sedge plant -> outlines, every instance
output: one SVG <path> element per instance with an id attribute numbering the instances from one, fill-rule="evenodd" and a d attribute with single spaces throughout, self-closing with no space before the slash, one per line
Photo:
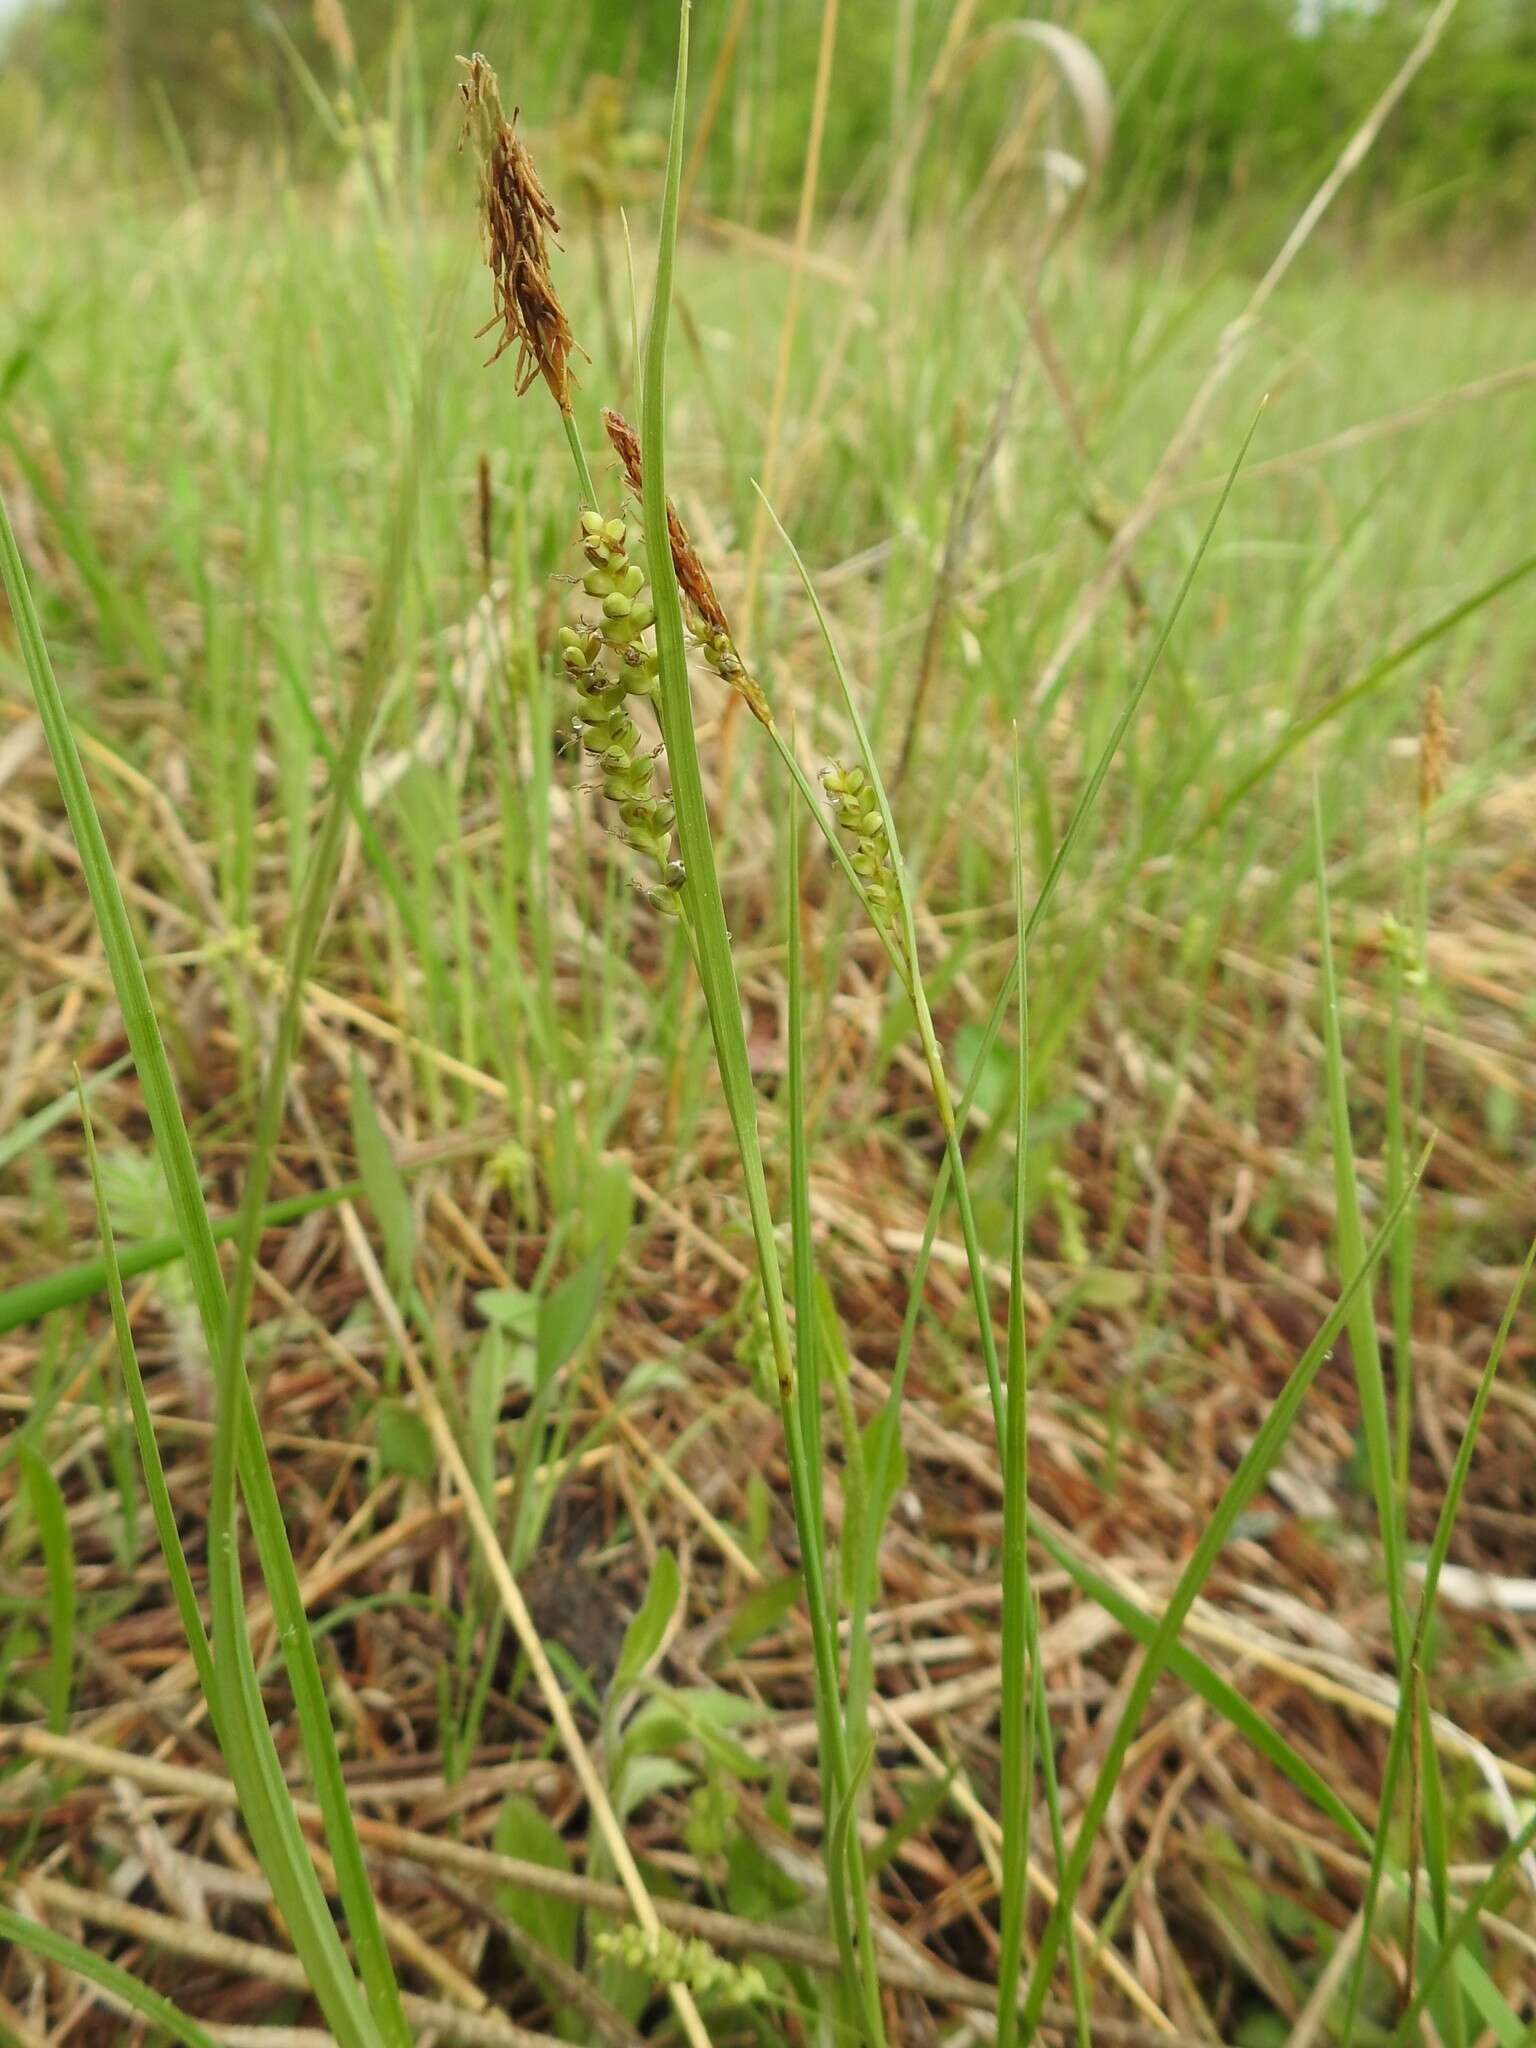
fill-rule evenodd
<path id="1" fill-rule="evenodd" d="M 642 509 L 642 533 L 597 502 L 570 401 L 572 338 L 551 279 L 545 234 L 556 222 L 524 152 L 501 116 L 490 66 L 474 57 L 464 91 L 481 149 L 482 215 L 504 349 L 517 346 L 520 390 L 542 381 L 555 399 L 572 455 L 578 494 L 583 593 L 598 614 L 561 632 L 561 662 L 576 691 L 576 729 L 619 820 L 618 836 L 642 864 L 641 888 L 655 913 L 677 923 L 698 975 L 740 1159 L 790 1477 L 813 1645 L 831 1916 L 855 1988 L 850 2016 L 871 2042 L 884 2039 L 870 1911 L 856 1816 L 872 1752 L 867 1629 L 880 1527 L 866 1516 L 849 1580 L 854 1589 L 849 1683 L 843 1692 L 817 1457 L 820 1408 L 799 1053 L 791 1052 L 791 1233 L 796 1327 L 791 1331 L 734 970 L 701 775 L 687 664 L 689 632 L 707 664 L 746 700 L 867 913 L 912 1010 L 946 1144 L 865 1500 L 881 1503 L 899 1426 L 900 1393 L 935 1227 L 950 1187 L 957 1202 L 991 1404 L 1008 1483 L 1003 1911 L 1005 1963 L 999 1990 L 1000 2037 L 1026 2037 L 1039 2014 L 1055 1951 L 1066 1943 L 1079 2035 L 1086 2027 L 1086 1982 L 1073 1944 L 1074 1896 L 1129 1742 L 1158 1671 L 1169 1665 L 1359 1841 L 1359 1826 L 1311 1766 L 1177 1635 L 1241 1507 L 1276 1454 L 1310 1384 L 1387 1240 L 1360 1247 L 1342 1298 L 1306 1352 L 1164 1615 L 1147 1615 L 1040 1524 L 1028 1504 L 1026 1373 L 1017 1263 L 1009 1319 L 1009 1383 L 1003 1378 L 961 1138 L 979 1076 L 1018 982 L 1024 947 L 1046 911 L 1159 659 L 1230 491 L 1235 464 L 1147 667 L 1118 716 L 1027 916 L 1020 896 L 1020 954 L 994 1008 L 967 1090 L 956 1105 L 923 983 L 914 898 L 874 748 L 818 594 L 794 546 L 780 530 L 820 627 L 859 757 L 830 767 L 817 793 L 738 650 L 729 622 L 665 488 L 665 354 L 677 225 L 678 173 L 686 88 L 687 10 L 684 6 L 652 314 L 643 357 L 641 432 L 608 411 L 606 433 Z M 1028 1583 L 1027 1537 L 1038 1537 L 1150 1652 L 1088 1810 L 1070 1849 L 1065 1839 L 1034 1639 L 1039 1625 Z M 1015 1986 L 1022 1945 L 1032 1759 L 1038 1749 L 1062 1886 L 1021 2008 Z M 662 744 L 646 747 L 629 701 L 654 707 Z M 1015 1255 L 1023 1216 L 1023 1185 L 1015 1187 Z M 1407 1175 L 1392 1221 L 1397 1222 L 1417 1177 Z M 798 945 L 792 913 L 792 986 L 798 990 Z M 1020 1072 L 1016 1098 L 1024 1115 L 1029 1080 Z M 517 242 L 520 221 L 538 225 Z"/>

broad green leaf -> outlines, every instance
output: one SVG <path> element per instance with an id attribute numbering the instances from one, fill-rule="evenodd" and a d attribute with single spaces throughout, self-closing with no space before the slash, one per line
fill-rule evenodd
<path id="1" fill-rule="evenodd" d="M 802 1587 L 799 1573 L 793 1573 L 755 1588 L 740 1601 L 726 1629 L 724 1641 L 732 1653 L 739 1653 L 757 1639 L 773 1630 L 793 1609 Z"/>
<path id="2" fill-rule="evenodd" d="M 511 1335 L 528 1339 L 535 1338 L 538 1328 L 540 1304 L 537 1296 L 515 1286 L 502 1288 L 478 1290 L 474 1297 L 476 1309 L 489 1323 Z"/>
<path id="3" fill-rule="evenodd" d="M 560 1960 L 571 1965 L 575 1960 L 579 1908 L 574 1901 L 553 1897 L 544 1892 L 508 1882 L 498 1882 L 495 1895 L 502 1912 Z M 568 1846 L 552 1824 L 527 1796 L 514 1792 L 508 1796 L 496 1821 L 492 1843 L 497 1853 L 567 1873 L 572 1867 Z"/>
<path id="4" fill-rule="evenodd" d="M 63 1729 L 68 1719 L 74 1669 L 76 1604 L 73 1545 L 63 1495 L 56 1478 L 36 1449 L 25 1443 L 18 1458 L 32 1512 L 37 1522 L 46 1575 L 49 1613 L 47 1708 L 48 1727 L 56 1733 Z"/>
<path id="5" fill-rule="evenodd" d="M 385 1472 L 399 1474 L 426 1483 L 431 1481 L 438 1469 L 438 1461 L 430 1430 L 421 1415 L 399 1400 L 385 1400 L 376 1409 L 375 1441 L 381 1465 Z"/>
<path id="6" fill-rule="evenodd" d="M 621 1699 L 643 1675 L 659 1651 L 671 1625 L 680 1598 L 681 1582 L 676 1558 L 671 1551 L 663 1547 L 657 1552 L 642 1606 L 628 1625 L 612 1684 L 612 1697 Z"/>
<path id="7" fill-rule="evenodd" d="M 602 1253 L 592 1255 L 540 1300 L 537 1319 L 537 1381 L 541 1389 L 571 1357 L 591 1328 L 603 1295 L 607 1268 L 606 1257 Z"/>
<path id="8" fill-rule="evenodd" d="M 598 1159 L 589 1168 L 584 1186 L 581 1210 L 582 1242 L 591 1254 L 601 1257 L 606 1266 L 611 1267 L 621 1252 L 633 1223 L 634 1199 L 629 1168 L 619 1159 Z"/>
<path id="9" fill-rule="evenodd" d="M 397 1300 L 408 1300 L 415 1255 L 415 1229 L 409 1194 L 377 1112 L 377 1108 L 361 1062 L 354 1051 L 351 1069 L 351 1120 L 360 1176 L 384 1241 L 386 1274 Z"/>

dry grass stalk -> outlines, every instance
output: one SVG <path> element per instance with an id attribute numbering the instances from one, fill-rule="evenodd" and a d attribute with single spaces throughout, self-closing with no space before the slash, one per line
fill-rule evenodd
<path id="1" fill-rule="evenodd" d="M 712 582 L 670 498 L 667 503 L 668 535 L 678 586 L 690 610 L 698 640 L 712 668 L 740 694 L 756 718 L 767 728 L 773 724 L 770 708 L 761 687 L 748 672 L 737 651 L 730 623 Z M 610 408 L 603 409 L 604 429 L 625 473 L 626 481 L 636 498 L 641 497 L 643 480 L 638 436 L 623 415 Z"/>
<path id="2" fill-rule="evenodd" d="M 516 110 L 510 123 L 505 117 L 495 71 L 478 52 L 460 60 L 468 74 L 459 87 L 466 109 L 461 145 L 473 135 L 478 156 L 483 237 L 487 263 L 493 278 L 495 314 L 478 333 L 482 335 L 501 325 L 501 336 L 488 364 L 517 344 L 516 389 L 522 396 L 541 375 L 563 413 L 571 413 L 570 357 L 577 345 L 551 277 L 548 238 L 558 237 L 559 223 L 528 152 L 515 133 Z"/>

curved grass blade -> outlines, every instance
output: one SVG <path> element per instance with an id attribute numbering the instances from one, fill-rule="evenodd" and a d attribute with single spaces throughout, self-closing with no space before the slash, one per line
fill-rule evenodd
<path id="1" fill-rule="evenodd" d="M 245 1616 L 237 1537 L 236 1474 L 243 1491 L 288 1668 L 300 1732 L 336 1869 L 337 1883 L 374 2021 L 392 2048 L 408 2048 L 412 2039 L 358 1838 L 320 1668 L 272 1474 L 266 1459 L 245 1363 L 244 1338 L 254 1290 L 263 1209 L 285 1112 L 289 1066 L 300 1035 L 307 978 L 329 911 L 356 782 L 387 681 L 402 602 L 409 582 L 421 469 L 432 423 L 433 363 L 428 357 L 391 520 L 378 597 L 370 615 L 361 669 L 324 815 L 310 855 L 289 942 L 281 1002 L 263 1086 L 239 1216 L 233 1273 L 214 1345 L 219 1386 L 209 1503 L 210 1589 L 216 1682 L 224 1696 L 231 1741 L 244 1753 L 245 1769 L 272 1781 L 277 1759 L 271 1749 Z"/>
<path id="2" fill-rule="evenodd" d="M 154 1990 L 122 1968 L 46 1926 L 0 1906 L 0 1940 L 71 1970 L 110 1994 L 154 2026 L 189 2048 L 219 2048 L 214 2036 Z"/>
<path id="3" fill-rule="evenodd" d="M 108 1259 L 100 1255 L 0 1291 L 0 1336 L 37 1321 L 58 1309 L 76 1304 L 109 1289 Z M 338 1203 L 363 1199 L 366 1192 L 360 1180 L 321 1189 L 267 1204 L 262 1213 L 262 1231 L 273 1229 Z M 169 1234 L 117 1250 L 115 1260 L 121 1279 L 128 1280 L 175 1263 L 187 1255 L 186 1243 L 179 1234 Z M 239 1216 L 229 1216 L 211 1224 L 214 1243 L 230 1241 L 239 1229 Z"/>
<path id="4" fill-rule="evenodd" d="M 791 803 L 788 826 L 787 975 L 787 1071 L 792 1283 L 796 1311 L 795 1366 L 802 1441 L 811 1470 L 820 1470 L 822 1461 L 821 1351 L 809 1180 L 810 1128 L 805 1076 L 803 955 L 800 904 L 799 818 Z M 804 1558 L 804 1569 L 826 1577 L 826 1535 L 820 1488 L 815 1490 L 814 1550 Z"/>
<path id="5" fill-rule="evenodd" d="M 1070 1859 L 1060 1874 L 1058 1898 L 1041 1940 L 1020 2024 L 1027 2038 L 1038 2023 L 1063 1933 L 1132 1740 L 1188 1613 L 1215 1565 L 1236 1521 L 1274 1464 L 1313 1382 L 1372 1274 L 1422 1173 L 1428 1151 L 1336 1303 L 1290 1375 L 1236 1469 L 1197 1542 L 1153 1634 L 1104 1755 L 1096 1781 L 1081 1816 Z"/>
<path id="6" fill-rule="evenodd" d="M 1241 803 L 1309 739 L 1387 681 L 1399 668 L 1536 569 L 1536 554 L 1531 554 L 1440 615 L 1419 632 L 1373 664 L 1362 676 L 1332 697 L 1323 707 L 1296 723 L 1237 785 L 1214 805 L 1195 832 L 1195 839 L 1224 824 Z"/>
<path id="7" fill-rule="evenodd" d="M 51 662 L 4 499 L 0 495 L 0 571 L 108 960 L 190 1271 L 206 1340 L 217 1357 L 227 1308 L 222 1272 L 182 1110 L 128 913 Z M 231 1689 L 215 1664 L 216 1692 L 227 1694 L 221 1727 L 232 1739 L 226 1753 L 260 1860 L 328 2020 L 345 2048 L 381 2048 L 382 2037 L 365 2003 L 311 1862 L 282 1774 L 255 1682 Z M 257 1422 L 247 1396 L 248 1429 L 242 1432 L 242 1462 L 266 1481 L 302 1627 L 302 1605 Z M 229 1554 L 214 1561 L 238 1580 L 238 1559 Z M 243 1632 L 243 1593 L 237 1617 Z"/>
<path id="8" fill-rule="evenodd" d="M 108 1290 L 108 1272 L 105 1257 L 99 1255 L 0 1291 L 0 1336 L 37 1321 L 60 1308 L 71 1306 Z M 260 1230 L 263 1234 L 327 1208 L 367 1199 L 367 1188 L 359 1178 L 267 1202 L 261 1211 Z M 178 1232 L 117 1248 L 116 1259 L 121 1278 L 126 1281 L 173 1264 L 187 1255 L 186 1243 Z M 429 1155 L 397 1161 L 398 1171 L 407 1175 L 439 1163 L 449 1154 L 435 1147 Z M 241 1223 L 238 1213 L 211 1222 L 214 1243 L 225 1243 L 237 1236 Z"/>
<path id="9" fill-rule="evenodd" d="M 1536 1814 L 1530 1816 L 1517 1834 L 1506 1841 L 1483 1881 L 1469 1894 L 1460 1913 L 1450 1925 L 1426 1973 L 1406 2007 L 1391 2038 L 1392 2048 L 1404 2048 L 1413 2039 L 1418 2020 L 1453 1964 L 1476 1961 L 1461 1954 L 1485 1911 L 1496 1909 L 1514 1878 L 1517 1861 L 1536 1843 Z"/>
<path id="10" fill-rule="evenodd" d="M 680 849 L 686 872 L 681 905 L 706 1002 L 722 1085 L 737 1145 L 770 1328 L 795 1517 L 803 1542 L 814 1545 L 816 1512 L 812 1497 L 822 1481 L 806 1455 L 772 1214 L 763 1166 L 751 1067 L 697 751 L 681 602 L 668 532 L 665 469 L 666 354 L 675 261 L 686 88 L 689 5 L 680 8 L 679 54 L 658 243 L 655 288 L 642 369 L 642 514 L 655 615 L 656 647 L 661 677 L 660 720 L 665 741 Z M 840 1713 L 836 1634 L 821 1574 L 804 1574 L 833 1800 L 846 1799 L 851 1781 Z M 849 1850 L 861 1960 L 861 1999 L 870 2041 L 883 2044 L 884 2031 L 859 1837 L 853 1830 Z"/>
<path id="11" fill-rule="evenodd" d="M 1168 1670 L 1221 1716 L 1363 1851 L 1370 1848 L 1371 1836 L 1319 1772 L 1276 1731 L 1208 1661 L 1184 1643 L 1175 1643 L 1167 1658 Z M 1031 1512 L 1030 1533 L 1063 1570 L 1137 1642 L 1149 1647 L 1156 1635 L 1159 1621 L 1080 1559 L 1037 1514 Z"/>
<path id="12" fill-rule="evenodd" d="M 682 886 L 682 912 L 707 1007 L 721 1084 L 739 1156 L 772 1342 L 780 1413 L 797 1527 L 815 1555 L 815 1509 L 811 1495 L 822 1483 L 805 1454 L 791 1343 L 758 1126 L 758 1109 L 713 841 L 694 728 L 680 593 L 670 542 L 666 488 L 666 361 L 676 255 L 684 114 L 688 100 L 688 0 L 682 0 L 678 30 L 678 68 L 655 258 L 655 289 L 645 343 L 641 389 L 641 508 L 655 613 L 655 650 L 663 687 L 659 706 L 686 880 Z M 821 1711 L 819 1717 L 834 1798 L 847 1798 L 850 1776 L 838 1703 L 838 1642 L 821 1575 L 807 1570 L 805 1582 Z M 862 1999 L 873 2043 L 885 2040 L 858 1834 L 855 1830 L 850 1855 L 857 1881 L 854 1896 L 860 1936 Z"/>
<path id="13" fill-rule="evenodd" d="M 79 1103 L 88 1169 L 92 1183 L 116 1341 L 147 1492 L 173 1596 L 204 1695 L 212 1711 L 216 1697 L 211 1652 L 178 1529 L 136 1353 L 88 1103 L 83 1089 L 79 1091 Z"/>
<path id="14" fill-rule="evenodd" d="M 42 1138 L 68 1116 L 75 1103 L 76 1091 L 70 1088 L 45 1106 L 19 1121 L 0 1137 L 0 1171 Z M 91 1076 L 84 1086 L 92 1093 L 122 1073 L 130 1063 L 130 1055 L 125 1055 Z"/>
<path id="15" fill-rule="evenodd" d="M 1028 976 L 1024 937 L 1026 915 L 1018 768 L 1015 748 L 1013 783 L 1013 876 L 1017 934 L 1018 1034 L 1005 1401 L 1002 1453 L 1003 1502 L 1001 1656 L 1001 1810 L 1003 1877 L 1001 1896 L 996 2024 L 999 2048 L 1013 2048 L 1018 2038 L 1018 1991 L 1028 1887 L 1029 1793 L 1032 1782 L 1031 1712 L 1037 1704 L 1031 1638 L 1033 1598 L 1028 1553 L 1029 1473 L 1027 1363 L 1023 1269 L 1029 1117 L 1029 1058 Z M 1047 1729 L 1039 1737 L 1048 1746 Z"/>
<path id="16" fill-rule="evenodd" d="M 23 1443 L 19 1455 L 21 1475 L 37 1527 L 47 1583 L 49 1621 L 46 1702 L 47 1725 L 51 1732 L 60 1733 L 67 1724 L 74 1669 L 76 1602 L 73 1545 L 62 1491 L 50 1467 L 31 1443 Z"/>
<path id="17" fill-rule="evenodd" d="M 1410 1663 L 1416 1669 L 1423 1661 L 1439 1583 L 1483 1420 L 1507 1341 L 1536 1260 L 1536 1242 L 1534 1238 L 1510 1295 L 1471 1404 L 1426 1561 L 1423 1588 L 1414 1627 Z M 1384 1770 L 1381 1797 L 1382 1818 L 1371 1846 L 1371 1863 L 1361 1909 L 1366 1931 L 1373 1923 L 1386 1866 L 1390 1815 L 1394 1806 L 1398 1779 L 1407 1760 L 1410 1730 L 1408 1701 L 1401 1702 Z M 1347 2046 L 1353 2032 L 1363 1988 L 1364 1966 L 1358 1955 L 1349 1982 L 1341 2038 Z M 1447 1905 L 1442 1895 L 1435 1900 L 1436 1922 L 1442 1945 L 1449 1936 Z M 1424 1744 L 1424 1755 L 1430 1770 L 1437 1770 L 1438 1759 L 1433 1744 Z M 1441 1881 L 1449 1857 L 1443 1852 L 1433 1860 Z M 1443 1894 L 1443 1882 L 1438 1882 L 1436 1892 Z"/>
<path id="18" fill-rule="evenodd" d="M 982 1255 L 960 1138 L 963 1122 L 957 1119 L 922 977 L 910 883 L 886 789 L 838 644 L 802 557 L 759 490 L 760 497 L 793 562 L 821 632 L 869 783 L 875 793 L 890 854 L 892 874 L 901 915 L 901 945 L 905 984 L 912 999 L 934 1099 L 944 1131 L 946 1150 L 967 1256 L 973 1304 L 999 1444 L 1005 1431 L 1003 1386 L 989 1302 L 985 1260 Z M 1010 993 L 1017 966 L 1009 978 Z"/>

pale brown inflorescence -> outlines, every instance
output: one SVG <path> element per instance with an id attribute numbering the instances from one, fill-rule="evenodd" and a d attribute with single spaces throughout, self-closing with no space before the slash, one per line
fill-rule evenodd
<path id="1" fill-rule="evenodd" d="M 772 728 L 772 714 L 762 688 L 748 672 L 735 647 L 729 621 L 710 578 L 670 498 L 667 505 L 669 543 L 679 588 L 690 612 L 695 638 L 709 665 L 742 696 L 751 712 L 765 727 Z M 603 414 L 604 429 L 623 469 L 631 491 L 639 499 L 643 483 L 639 440 L 629 422 L 617 411 L 605 407 Z"/>
<path id="2" fill-rule="evenodd" d="M 1421 812 L 1428 813 L 1444 789 L 1450 753 L 1449 733 L 1444 714 L 1442 690 L 1437 683 L 1430 687 L 1426 698 L 1420 744 L 1419 777 L 1419 800 Z"/>
<path id="3" fill-rule="evenodd" d="M 571 413 L 570 356 L 577 347 L 550 273 L 547 238 L 558 235 L 559 223 L 528 152 L 515 133 L 516 111 L 511 122 L 505 118 L 495 72 L 479 53 L 460 61 L 468 74 L 459 87 L 466 108 L 462 141 L 474 137 L 479 162 L 482 227 L 487 263 L 493 278 L 495 312 L 480 334 L 501 326 L 501 336 L 490 362 L 517 344 L 516 388 L 521 396 L 541 375 L 563 413 Z"/>

